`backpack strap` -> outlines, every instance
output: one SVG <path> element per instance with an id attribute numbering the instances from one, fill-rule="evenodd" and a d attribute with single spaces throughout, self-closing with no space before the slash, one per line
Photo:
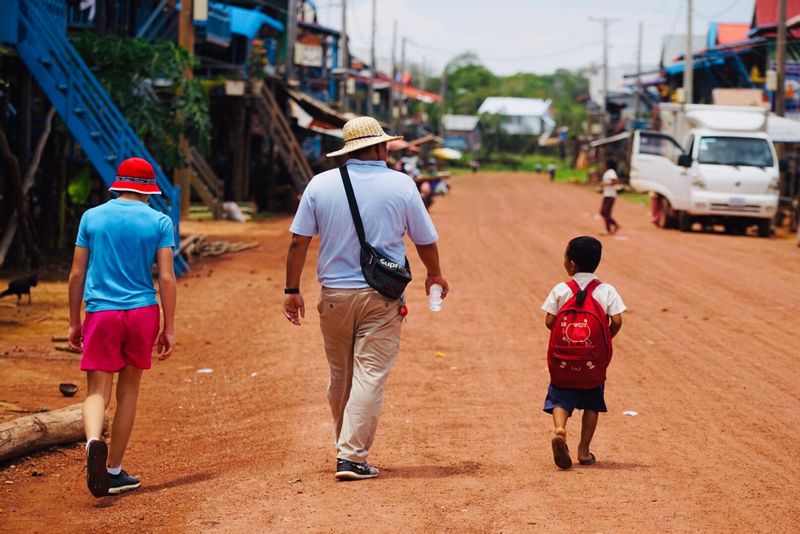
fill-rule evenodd
<path id="1" fill-rule="evenodd" d="M 573 278 L 566 283 L 575 296 L 577 305 L 582 306 L 587 297 L 591 296 L 593 292 L 602 282 L 598 279 L 594 279 L 587 285 L 585 289 L 581 290 L 579 285 Z"/>

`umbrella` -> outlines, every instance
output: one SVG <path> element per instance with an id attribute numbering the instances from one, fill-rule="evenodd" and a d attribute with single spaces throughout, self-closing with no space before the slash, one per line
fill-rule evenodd
<path id="1" fill-rule="evenodd" d="M 430 153 L 436 158 L 446 160 L 458 160 L 462 158 L 462 154 L 460 151 L 450 148 L 436 148 Z"/>

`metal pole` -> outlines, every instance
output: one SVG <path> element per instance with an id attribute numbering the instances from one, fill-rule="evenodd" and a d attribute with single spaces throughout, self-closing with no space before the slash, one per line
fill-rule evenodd
<path id="1" fill-rule="evenodd" d="M 775 102 L 776 106 L 775 113 L 779 116 L 785 116 L 785 84 L 786 74 L 785 70 L 786 62 L 787 36 L 786 19 L 787 13 L 786 0 L 779 0 L 778 25 L 778 32 L 776 56 L 777 85 Z"/>
<path id="2" fill-rule="evenodd" d="M 641 71 L 642 67 L 641 63 L 642 55 L 643 27 L 643 23 L 641 20 L 639 24 L 639 29 L 637 53 L 637 72 L 636 79 L 635 102 L 635 119 L 639 119 L 641 100 Z"/>
<path id="3" fill-rule="evenodd" d="M 402 119 L 405 118 L 405 107 L 404 78 L 406 67 L 406 50 L 407 38 L 403 37 L 402 41 L 401 50 L 400 80 L 400 127 L 402 130 Z"/>
<path id="4" fill-rule="evenodd" d="M 608 80 L 608 32 L 609 20 L 604 18 L 603 23 L 603 92 L 604 114 L 607 114 L 608 104 L 609 83 Z"/>
<path id="5" fill-rule="evenodd" d="M 396 107 L 395 87 L 397 75 L 397 59 L 396 55 L 397 39 L 397 19 L 395 19 L 393 25 L 392 52 L 392 65 L 390 91 L 389 119 L 395 132 L 397 131 L 397 120 L 395 115 Z"/>
<path id="6" fill-rule="evenodd" d="M 347 84 L 348 73 L 350 68 L 349 57 L 347 27 L 347 0 L 342 0 L 342 24 L 341 41 L 342 59 L 341 66 L 344 71 L 344 74 L 342 78 L 342 89 L 340 93 L 340 107 L 342 112 L 346 114 L 348 105 Z"/>
<path id="7" fill-rule="evenodd" d="M 687 34 L 684 71 L 684 103 L 690 104 L 693 103 L 693 72 L 694 68 L 693 64 L 692 35 L 692 27 L 693 11 L 692 0 L 687 0 Z"/>
<path id="8" fill-rule="evenodd" d="M 377 68 L 376 66 L 375 45 L 376 21 L 376 0 L 372 0 L 372 27 L 371 50 L 370 79 L 369 78 L 368 88 L 366 114 L 371 117 L 374 113 L 373 102 L 375 76 Z"/>
<path id="9" fill-rule="evenodd" d="M 443 69 L 441 78 L 440 83 L 440 107 L 439 124 L 438 133 L 441 137 L 443 134 L 443 117 L 446 112 L 446 91 L 447 79 L 448 63 L 446 63 Z"/>
<path id="10" fill-rule="evenodd" d="M 608 60 L 608 28 L 611 23 L 616 21 L 618 19 L 604 18 L 600 18 L 590 17 L 590 20 L 602 23 L 603 27 L 603 93 L 602 97 L 603 113 L 603 132 L 606 136 L 608 132 L 608 95 L 609 91 Z"/>
<path id="11" fill-rule="evenodd" d="M 285 69 L 284 76 L 287 81 L 291 81 L 294 77 L 295 46 L 297 38 L 297 0 L 288 0 L 286 36 L 286 48 Z"/>

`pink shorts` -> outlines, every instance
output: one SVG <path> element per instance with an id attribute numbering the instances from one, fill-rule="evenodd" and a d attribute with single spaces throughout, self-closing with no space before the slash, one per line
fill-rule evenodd
<path id="1" fill-rule="evenodd" d="M 146 307 L 117 311 L 86 312 L 83 327 L 83 352 L 80 367 L 84 371 L 94 371 L 117 372 L 129 365 L 142 369 L 150 369 L 152 360 L 151 353 L 159 332 L 160 321 L 159 308 L 156 304 Z"/>

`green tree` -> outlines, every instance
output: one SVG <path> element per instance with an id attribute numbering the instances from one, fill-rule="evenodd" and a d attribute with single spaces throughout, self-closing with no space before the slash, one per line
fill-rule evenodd
<path id="1" fill-rule="evenodd" d="M 210 141 L 211 125 L 209 115 L 208 97 L 199 81 L 187 79 L 184 73 L 195 66 L 195 58 L 184 49 L 171 42 L 163 41 L 152 43 L 142 39 L 124 38 L 111 36 L 101 37 L 93 33 L 87 32 L 72 37 L 73 44 L 117 105 L 136 133 L 151 150 L 161 166 L 165 168 L 184 167 L 186 162 L 178 144 L 179 137 L 184 136 L 190 144 L 202 152 L 207 152 Z M 171 88 L 167 97 L 154 99 L 144 84 L 157 79 Z"/>

